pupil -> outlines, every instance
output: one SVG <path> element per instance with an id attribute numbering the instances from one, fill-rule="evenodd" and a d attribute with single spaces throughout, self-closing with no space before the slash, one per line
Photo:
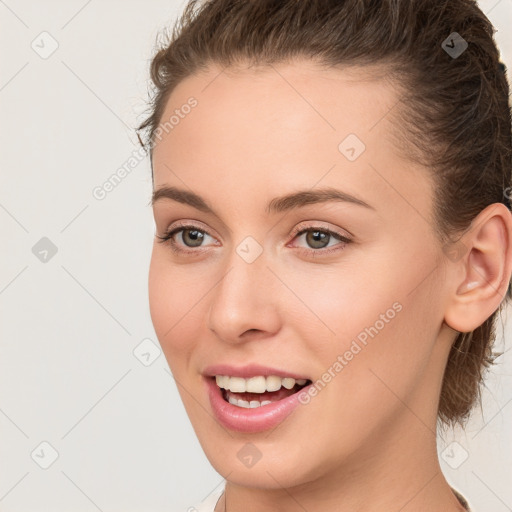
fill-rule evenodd
<path id="1" fill-rule="evenodd" d="M 197 230 L 185 230 L 185 233 L 190 233 L 189 238 L 191 238 L 193 243 L 192 245 L 194 245 L 194 242 L 200 242 L 196 244 L 196 246 L 200 245 L 202 234 Z"/>
<path id="2" fill-rule="evenodd" d="M 326 240 L 330 235 L 327 233 L 322 232 L 318 231 L 313 231 L 315 232 L 309 232 L 308 237 L 312 238 L 312 240 L 308 240 L 308 243 L 312 242 L 313 247 L 323 247 L 327 244 L 321 242 L 326 242 Z M 316 246 L 314 245 L 320 242 L 320 246 Z"/>

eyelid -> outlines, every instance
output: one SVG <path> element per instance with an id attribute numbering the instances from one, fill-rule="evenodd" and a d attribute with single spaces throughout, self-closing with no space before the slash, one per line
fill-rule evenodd
<path id="1" fill-rule="evenodd" d="M 301 231 L 312 230 L 325 231 L 340 238 L 345 239 L 350 239 L 350 241 L 353 241 L 354 235 L 345 229 L 337 228 L 331 228 L 327 225 L 328 223 L 320 221 L 305 221 L 298 224 L 292 231 L 291 236 L 296 237 Z"/>
<path id="2" fill-rule="evenodd" d="M 292 232 L 292 243 L 297 237 L 309 232 L 313 232 L 317 231 L 330 234 L 330 236 L 339 241 L 334 246 L 317 249 L 313 249 L 304 247 L 295 247 L 298 251 L 305 253 L 307 257 L 321 257 L 319 258 L 335 255 L 340 251 L 345 249 L 347 245 L 353 243 L 353 238 L 342 234 L 341 230 L 323 226 L 318 223 L 317 224 L 309 225 L 299 224 Z"/>
<path id="3" fill-rule="evenodd" d="M 202 226 L 200 221 L 192 220 L 191 221 L 185 220 L 180 220 L 173 224 L 164 231 L 164 235 L 168 235 L 170 233 L 174 231 L 179 231 L 180 228 L 185 230 L 187 229 L 192 230 L 196 230 L 204 233 L 214 238 L 219 238 L 211 232 L 209 228 L 206 228 Z"/>
<path id="4" fill-rule="evenodd" d="M 177 244 L 172 242 L 175 235 L 184 230 L 196 230 L 213 238 L 217 236 L 211 235 L 210 231 L 200 226 L 197 221 L 193 221 L 180 221 L 165 230 L 163 236 L 155 235 L 161 243 L 168 243 L 175 252 L 182 253 L 198 253 L 203 252 L 206 248 L 200 247 L 194 249 L 190 248 L 180 249 L 175 248 Z"/>

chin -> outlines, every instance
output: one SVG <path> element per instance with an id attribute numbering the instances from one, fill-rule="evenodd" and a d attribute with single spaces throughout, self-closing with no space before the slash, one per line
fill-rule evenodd
<path id="1" fill-rule="evenodd" d="M 299 435 L 284 428 L 255 435 L 243 435 L 231 431 L 232 437 L 221 427 L 203 422 L 194 427 L 196 434 L 205 454 L 213 468 L 227 480 L 241 486 L 275 490 L 306 484 L 321 478 L 330 468 L 329 460 L 332 455 L 332 450 L 322 450 L 310 435 Z"/>

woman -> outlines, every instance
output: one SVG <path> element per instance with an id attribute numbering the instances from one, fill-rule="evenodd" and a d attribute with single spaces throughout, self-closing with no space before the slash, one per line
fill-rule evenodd
<path id="1" fill-rule="evenodd" d="M 172 35 L 152 59 L 151 76 L 156 88 L 149 117 L 138 127 L 148 131 L 145 143 L 151 155 L 156 233 L 149 275 L 149 296 L 152 321 L 195 432 L 211 464 L 226 480 L 225 488 L 203 505 L 205 511 L 254 511 L 453 512 L 470 509 L 462 495 L 450 487 L 441 470 L 436 452 L 436 426 L 464 424 L 477 401 L 484 370 L 493 360 L 494 323 L 505 301 L 512 271 L 512 219 L 509 196 L 512 151 L 509 89 L 489 21 L 472 0 L 214 0 L 188 3 Z"/>

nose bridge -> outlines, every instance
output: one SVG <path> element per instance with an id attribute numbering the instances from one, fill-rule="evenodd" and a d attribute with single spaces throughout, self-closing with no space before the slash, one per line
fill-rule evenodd
<path id="1" fill-rule="evenodd" d="M 209 328 L 217 333 L 224 340 L 239 341 L 239 337 L 248 330 L 274 331 L 278 329 L 278 308 L 276 302 L 277 296 L 272 292 L 273 286 L 271 281 L 276 279 L 267 267 L 268 260 L 260 243 L 251 237 L 245 237 L 232 251 L 226 261 L 226 269 L 221 279 L 212 291 L 212 295 L 209 316 Z"/>

